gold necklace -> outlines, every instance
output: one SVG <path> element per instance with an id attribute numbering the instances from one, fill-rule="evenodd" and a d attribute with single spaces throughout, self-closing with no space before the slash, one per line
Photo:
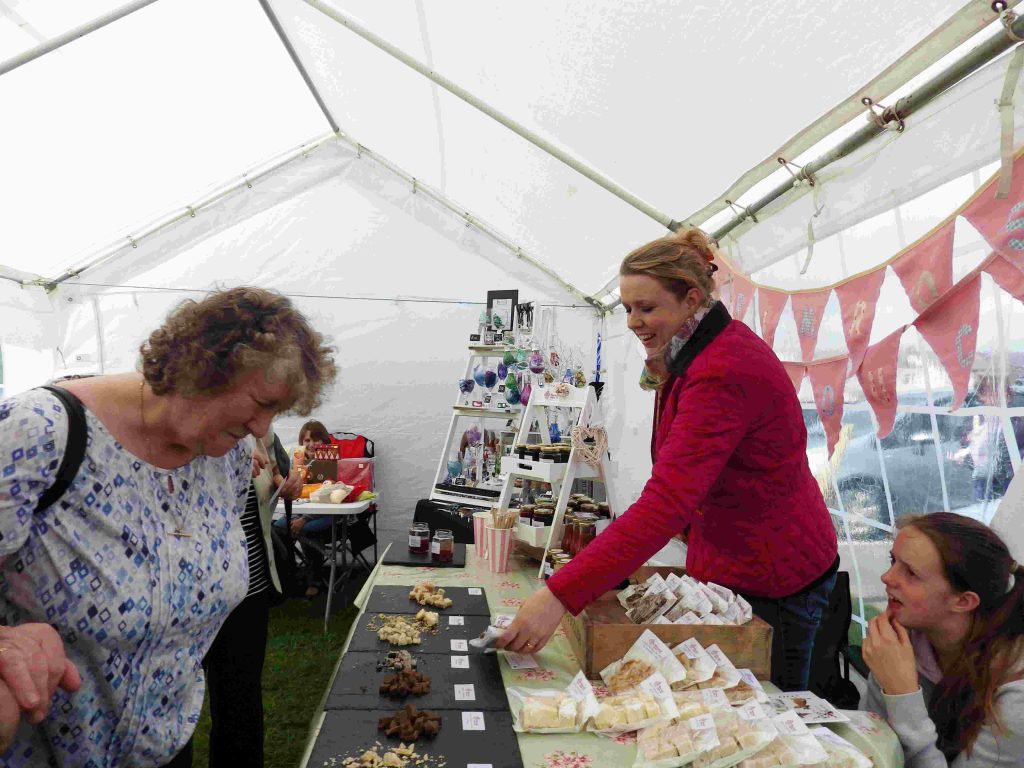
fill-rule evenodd
<path id="1" fill-rule="evenodd" d="M 146 439 L 147 451 L 152 459 L 154 455 L 152 447 L 152 438 L 147 426 L 144 414 L 144 397 L 145 377 L 140 383 L 140 394 L 139 398 L 140 408 L 140 418 L 142 426 Z M 176 526 L 171 535 L 177 538 L 189 538 L 193 536 L 190 532 L 183 530 L 185 521 L 188 514 L 187 506 L 185 512 L 181 519 L 181 524 Z M 174 492 L 174 483 L 172 474 L 167 474 L 167 486 L 168 500 L 173 502 Z M 189 499 L 191 499 L 191 486 L 190 488 Z M 177 518 L 176 512 L 174 517 Z"/>

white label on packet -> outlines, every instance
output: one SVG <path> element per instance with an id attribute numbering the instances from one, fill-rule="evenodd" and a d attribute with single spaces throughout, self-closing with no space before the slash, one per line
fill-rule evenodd
<path id="1" fill-rule="evenodd" d="M 485 730 L 484 716 L 483 712 L 462 712 L 462 722 L 463 730 L 468 731 L 481 731 Z"/>
<path id="2" fill-rule="evenodd" d="M 809 730 L 795 711 L 790 711 L 774 717 L 773 721 L 781 734 L 796 736 L 807 734 Z"/>
<path id="3" fill-rule="evenodd" d="M 756 677 L 750 669 L 740 669 L 738 670 L 741 680 L 757 691 L 764 691 L 763 687 Z"/>
<path id="4" fill-rule="evenodd" d="M 456 669 L 469 669 L 469 656 L 458 655 L 460 656 L 451 656 L 451 668 Z"/>
<path id="5" fill-rule="evenodd" d="M 524 669 L 538 668 L 539 664 L 533 656 L 510 652 L 506 652 L 505 657 L 510 667 L 515 670 Z"/>
<path id="6" fill-rule="evenodd" d="M 689 660 L 696 660 L 706 654 L 705 651 L 696 638 L 690 638 L 679 645 Z"/>
<path id="7" fill-rule="evenodd" d="M 666 583 L 673 592 L 675 592 L 683 582 L 681 578 L 677 574 L 673 573 L 666 578 Z"/>
<path id="8" fill-rule="evenodd" d="M 430 546 L 430 550 L 432 554 L 440 554 L 440 542 L 432 542 Z"/>
<path id="9" fill-rule="evenodd" d="M 458 684 L 454 686 L 454 696 L 457 701 L 475 701 L 475 690 L 473 684 Z"/>
<path id="10" fill-rule="evenodd" d="M 638 688 L 658 700 L 671 699 L 672 693 L 663 675 L 656 673 L 639 683 Z"/>
<path id="11" fill-rule="evenodd" d="M 721 597 L 728 603 L 734 601 L 734 593 L 729 589 L 712 582 L 707 582 L 706 586 Z"/>
<path id="12" fill-rule="evenodd" d="M 749 721 L 761 720 L 766 719 L 768 715 L 764 708 L 758 703 L 752 702 L 736 709 L 737 714 L 742 718 Z"/>
<path id="13" fill-rule="evenodd" d="M 713 659 L 717 666 L 732 666 L 731 662 L 716 644 L 709 646 L 706 650 L 707 654 Z"/>
<path id="14" fill-rule="evenodd" d="M 593 693 L 593 688 L 583 672 L 581 670 L 574 678 L 567 689 L 570 696 L 578 700 L 583 700 L 589 695 Z"/>
<path id="15" fill-rule="evenodd" d="M 471 595 L 478 595 L 476 596 L 482 595 L 482 590 L 479 588 L 474 588 L 470 587 L 472 588 L 468 588 L 468 594 Z"/>
<path id="16" fill-rule="evenodd" d="M 654 633 L 649 630 L 645 630 L 639 639 L 641 647 L 645 650 L 656 660 L 660 662 L 671 659 L 672 655 L 670 650 Z"/>
<path id="17" fill-rule="evenodd" d="M 514 615 L 506 614 L 498 614 L 490 625 L 499 628 L 505 628 L 509 626 L 514 619 Z"/>
<path id="18" fill-rule="evenodd" d="M 450 647 L 451 651 L 468 652 L 468 644 L 467 640 L 463 639 L 452 639 L 450 642 Z"/>
<path id="19" fill-rule="evenodd" d="M 714 687 L 701 690 L 703 703 L 711 708 L 724 708 L 729 706 L 729 701 L 724 689 L 717 687 Z"/>
<path id="20" fill-rule="evenodd" d="M 464 616 L 449 616 L 449 626 L 465 626 Z"/>
<path id="21" fill-rule="evenodd" d="M 734 624 L 743 624 L 743 619 L 742 612 L 737 603 L 730 603 L 722 617 L 727 623 Z"/>

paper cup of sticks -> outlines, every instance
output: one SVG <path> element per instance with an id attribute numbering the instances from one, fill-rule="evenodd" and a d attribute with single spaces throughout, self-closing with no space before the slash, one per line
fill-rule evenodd
<path id="1" fill-rule="evenodd" d="M 513 547 L 515 526 L 518 521 L 518 511 L 512 510 L 491 509 L 491 521 L 485 528 L 488 553 L 489 570 L 493 573 L 504 573 L 508 571 L 510 554 Z"/>

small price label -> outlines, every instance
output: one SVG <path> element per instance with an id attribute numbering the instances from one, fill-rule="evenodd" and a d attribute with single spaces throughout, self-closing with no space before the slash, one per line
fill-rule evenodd
<path id="1" fill-rule="evenodd" d="M 724 689 L 718 687 L 714 687 L 702 690 L 702 698 L 706 706 L 713 708 L 724 708 L 729 706 L 729 701 Z"/>
<path id="2" fill-rule="evenodd" d="M 472 588 L 468 588 L 468 594 L 470 595 L 474 595 L 478 596 L 482 595 L 482 590 L 479 588 L 474 588 L 470 587 Z"/>
<path id="3" fill-rule="evenodd" d="M 464 652 L 468 652 L 468 642 L 464 639 L 452 639 L 450 642 L 450 649 L 453 651 Z"/>
<path id="4" fill-rule="evenodd" d="M 510 652 L 506 652 L 505 657 L 510 667 L 515 670 L 522 669 L 538 668 L 539 664 L 533 656 Z"/>
<path id="5" fill-rule="evenodd" d="M 737 709 L 737 714 L 742 718 L 749 721 L 762 720 L 768 717 L 767 713 L 759 703 L 749 703 Z"/>
<path id="6" fill-rule="evenodd" d="M 492 623 L 493 626 L 499 628 L 505 628 L 511 625 L 511 624 L 514 619 L 514 615 L 506 614 L 498 614 Z"/>
<path id="7" fill-rule="evenodd" d="M 451 668 L 456 669 L 469 669 L 469 657 L 463 655 L 451 656 Z"/>
<path id="8" fill-rule="evenodd" d="M 484 712 L 462 712 L 462 725 L 464 731 L 485 731 Z"/>
<path id="9" fill-rule="evenodd" d="M 696 660 L 702 655 L 703 649 L 699 642 L 694 638 L 690 638 L 684 642 L 681 646 L 686 656 L 691 660 Z"/>
<path id="10" fill-rule="evenodd" d="M 731 666 L 731 663 L 726 656 L 716 644 L 707 648 L 706 651 L 718 666 Z"/>
<path id="11" fill-rule="evenodd" d="M 706 714 L 690 718 L 687 723 L 691 730 L 706 730 L 714 728 L 714 719 L 710 714 Z"/>
<path id="12" fill-rule="evenodd" d="M 440 542 L 432 542 L 430 548 L 431 554 L 440 554 Z"/>
<path id="13" fill-rule="evenodd" d="M 456 701 L 475 701 L 475 690 L 473 684 L 458 684 L 454 686 L 454 693 Z"/>
<path id="14" fill-rule="evenodd" d="M 791 711 L 782 714 L 775 717 L 773 721 L 781 734 L 788 735 L 796 736 L 808 733 L 810 731 L 796 712 Z"/>
<path id="15" fill-rule="evenodd" d="M 465 626 L 464 616 L 449 616 L 449 626 Z"/>

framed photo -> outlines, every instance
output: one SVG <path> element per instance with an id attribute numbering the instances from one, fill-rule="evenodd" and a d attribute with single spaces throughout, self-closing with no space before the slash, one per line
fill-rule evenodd
<path id="1" fill-rule="evenodd" d="M 518 302 L 518 290 L 508 291 L 487 291 L 487 313 L 489 327 L 494 329 L 501 333 L 512 330 L 514 326 L 515 308 Z M 495 315 L 499 318 L 498 323 L 495 322 Z"/>
<path id="2" fill-rule="evenodd" d="M 481 335 L 479 334 L 470 334 L 469 338 L 470 342 L 475 342 L 479 343 L 481 340 Z"/>

